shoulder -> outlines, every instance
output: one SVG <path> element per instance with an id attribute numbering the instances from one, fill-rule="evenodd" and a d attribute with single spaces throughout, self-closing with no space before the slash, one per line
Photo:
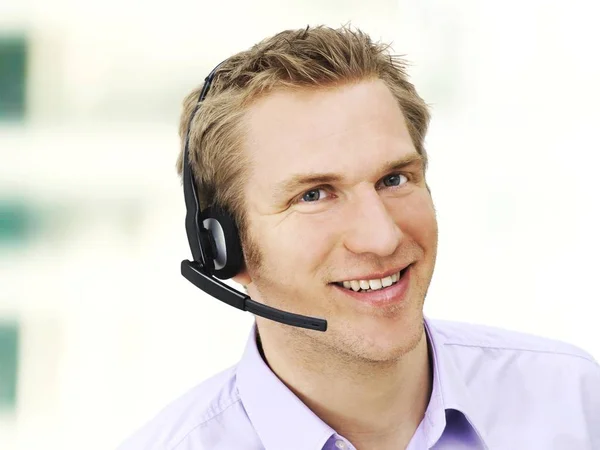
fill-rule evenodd
<path id="1" fill-rule="evenodd" d="M 538 443 L 537 448 L 555 448 L 558 442 L 569 442 L 564 448 L 600 448 L 600 431 L 597 425 L 600 421 L 600 367 L 591 355 L 581 348 L 558 340 L 486 326 L 435 320 L 426 322 L 433 339 L 434 353 L 440 368 L 440 384 L 443 394 L 466 407 L 484 435 L 499 448 L 516 448 L 515 444 L 529 441 Z"/>
<path id="2" fill-rule="evenodd" d="M 198 385 L 171 403 L 163 409 L 151 420 L 131 436 L 117 449 L 120 450 L 175 450 L 191 448 L 201 450 L 205 448 L 216 448 L 212 429 L 212 425 L 217 421 L 220 427 L 243 419 L 243 410 L 235 383 L 236 373 L 236 365 L 217 374 Z M 191 445 L 190 440 L 195 441 Z"/>
<path id="3" fill-rule="evenodd" d="M 471 347 L 475 348 L 510 352 L 530 352 L 540 354 L 546 354 L 567 359 L 581 359 L 597 366 L 595 359 L 586 351 L 574 345 L 558 340 L 521 332 L 507 330 L 490 326 L 440 320 L 428 320 L 429 327 L 435 333 L 442 338 L 443 345 L 449 347 L 453 346 L 466 348 Z"/>
<path id="4" fill-rule="evenodd" d="M 549 382 L 552 378 L 555 383 L 565 383 L 571 380 L 578 385 L 587 384 L 591 387 L 594 381 L 600 396 L 600 365 L 588 352 L 577 346 L 559 340 L 488 326 L 438 320 L 429 320 L 428 325 L 438 345 L 443 346 L 443 352 L 456 362 L 464 370 L 471 370 L 486 376 L 495 375 L 511 378 L 528 379 Z"/>

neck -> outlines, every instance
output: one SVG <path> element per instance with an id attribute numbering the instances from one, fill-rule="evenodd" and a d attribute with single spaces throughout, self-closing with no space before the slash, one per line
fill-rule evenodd
<path id="1" fill-rule="evenodd" d="M 408 444 L 424 415 L 430 398 L 432 381 L 427 339 L 424 331 L 417 346 L 398 360 L 381 362 L 352 359 L 311 347 L 305 339 L 300 339 L 294 334 L 293 340 L 280 327 L 260 327 L 261 344 L 265 360 L 275 374 L 318 416 L 338 433 L 350 440 L 357 449 L 368 448 L 403 448 Z"/>

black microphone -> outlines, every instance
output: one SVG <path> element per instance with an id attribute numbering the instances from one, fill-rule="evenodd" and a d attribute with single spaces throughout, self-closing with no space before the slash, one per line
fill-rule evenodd
<path id="1" fill-rule="evenodd" d="M 289 325 L 323 332 L 327 330 L 327 321 L 323 319 L 291 313 L 268 306 L 253 300 L 247 295 L 231 287 L 217 279 L 205 273 L 200 263 L 187 260 L 181 262 L 181 272 L 183 276 L 193 284 L 205 292 L 219 300 L 231 306 L 280 323 Z"/>

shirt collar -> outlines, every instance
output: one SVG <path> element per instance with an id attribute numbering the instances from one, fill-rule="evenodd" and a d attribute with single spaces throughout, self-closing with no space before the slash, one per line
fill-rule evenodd
<path id="1" fill-rule="evenodd" d="M 253 323 L 244 354 L 237 368 L 237 385 L 244 407 L 253 426 L 267 450 L 285 448 L 289 450 L 321 450 L 335 432 L 314 413 L 275 375 L 264 361 L 258 349 L 256 339 L 256 324 Z M 472 397 L 457 367 L 444 350 L 445 342 L 443 335 L 437 332 L 433 323 L 425 318 L 424 323 L 430 351 L 433 370 L 433 381 L 431 398 L 421 425 L 427 441 L 427 448 L 431 448 L 442 436 L 444 432 L 451 433 L 452 423 L 447 424 L 446 415 L 448 410 L 458 411 L 466 420 L 468 425 L 485 448 L 487 448 L 481 420 L 477 412 L 481 410 L 478 399 Z"/>
<path id="2" fill-rule="evenodd" d="M 307 407 L 271 370 L 261 357 L 256 342 L 256 324 L 253 324 L 244 354 L 237 368 L 237 385 L 243 405 L 253 426 L 267 450 L 321 450 L 335 431 L 326 424 Z"/>
<path id="3" fill-rule="evenodd" d="M 479 413 L 482 409 L 479 403 L 481 399 L 474 398 L 467 387 L 465 380 L 451 358 L 445 350 L 445 337 L 436 331 L 435 324 L 426 317 L 424 321 L 428 340 L 434 373 L 431 399 L 428 407 L 423 425 L 429 447 L 433 446 L 445 432 L 452 433 L 451 427 L 454 423 L 447 423 L 446 418 L 449 411 L 453 410 L 458 412 L 465 418 L 470 431 L 483 447 L 487 449 L 486 438 L 483 432 L 483 421 Z"/>

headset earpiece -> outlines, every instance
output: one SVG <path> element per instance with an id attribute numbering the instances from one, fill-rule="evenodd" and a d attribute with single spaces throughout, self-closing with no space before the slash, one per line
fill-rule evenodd
<path id="1" fill-rule="evenodd" d="M 206 229 L 210 238 L 210 248 L 207 248 L 205 243 L 201 241 L 205 255 L 210 255 L 214 266 L 213 274 L 218 278 L 223 279 L 227 279 L 231 278 L 239 273 L 243 265 L 243 255 L 238 228 L 232 215 L 224 209 L 217 207 L 212 207 L 202 211 L 201 220 L 203 225 Z"/>

